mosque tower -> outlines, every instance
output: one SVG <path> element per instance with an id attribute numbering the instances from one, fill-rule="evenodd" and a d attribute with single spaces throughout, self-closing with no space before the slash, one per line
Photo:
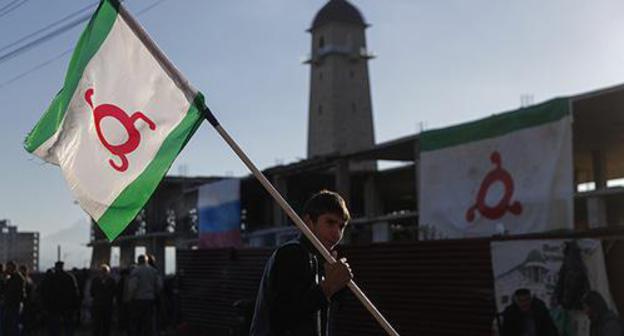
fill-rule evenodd
<path id="1" fill-rule="evenodd" d="M 365 30 L 368 26 L 358 9 L 345 0 L 330 0 L 316 15 L 308 32 L 312 33 L 312 38 L 310 58 L 306 63 L 310 65 L 310 86 L 307 158 L 331 154 L 343 154 L 372 147 L 375 144 L 368 67 L 368 60 L 373 57 L 366 50 Z"/>

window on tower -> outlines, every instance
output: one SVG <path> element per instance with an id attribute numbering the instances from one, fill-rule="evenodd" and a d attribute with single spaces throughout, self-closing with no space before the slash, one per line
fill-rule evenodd
<path id="1" fill-rule="evenodd" d="M 320 36 L 318 45 L 319 49 L 324 47 L 325 43 L 324 38 L 323 36 Z"/>
<path id="2" fill-rule="evenodd" d="M 321 115 L 322 115 L 323 112 L 322 105 L 319 105 L 318 108 L 318 114 Z"/>

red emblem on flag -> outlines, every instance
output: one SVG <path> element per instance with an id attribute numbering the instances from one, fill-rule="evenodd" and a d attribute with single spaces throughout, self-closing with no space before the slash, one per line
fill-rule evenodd
<path id="1" fill-rule="evenodd" d="M 481 184 L 476 200 L 476 204 L 469 208 L 465 215 L 467 222 L 472 222 L 475 218 L 475 211 L 478 211 L 485 217 L 492 220 L 500 218 L 508 211 L 515 215 L 519 215 L 522 211 L 522 206 L 520 202 L 516 201 L 512 203 L 511 200 L 514 190 L 514 185 L 512 177 L 510 173 L 502 167 L 501 158 L 499 153 L 496 151 L 491 154 L 490 159 L 495 166 L 485 177 Z M 490 206 L 486 204 L 485 199 L 491 186 L 496 182 L 500 182 L 504 185 L 505 191 L 503 196 L 495 206 Z"/>
<path id="2" fill-rule="evenodd" d="M 117 171 L 122 172 L 126 171 L 129 165 L 126 155 L 134 151 L 139 146 L 141 139 L 141 135 L 134 123 L 139 119 L 143 120 L 149 127 L 152 131 L 156 129 L 156 124 L 142 113 L 138 111 L 130 116 L 122 109 L 112 104 L 102 104 L 95 107 L 92 102 L 92 96 L 95 91 L 91 88 L 86 90 L 84 98 L 93 111 L 95 126 L 98 137 L 100 141 L 108 150 L 112 154 L 116 156 L 121 160 L 121 164 L 117 164 L 111 158 L 108 163 Z M 112 117 L 122 124 L 128 135 L 128 139 L 124 143 L 117 145 L 110 144 L 105 138 L 101 128 L 101 120 L 106 117 Z"/>

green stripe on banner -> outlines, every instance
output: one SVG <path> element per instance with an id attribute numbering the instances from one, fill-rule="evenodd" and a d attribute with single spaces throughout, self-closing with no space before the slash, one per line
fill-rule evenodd
<path id="1" fill-rule="evenodd" d="M 205 107 L 202 94 L 199 92 L 184 118 L 176 128 L 167 136 L 155 157 L 140 175 L 124 189 L 100 218 L 95 220 L 111 242 L 116 238 L 136 216 L 151 196 L 179 153 L 197 129 L 203 120 L 203 116 L 201 112 Z"/>
<path id="2" fill-rule="evenodd" d="M 569 98 L 558 98 L 527 108 L 523 108 L 475 121 L 451 127 L 423 132 L 419 138 L 421 152 L 437 150 L 458 145 L 501 136 L 516 131 L 556 121 L 569 114 Z"/>
<path id="3" fill-rule="evenodd" d="M 118 2 L 106 0 L 101 2 L 98 8 L 81 36 L 72 56 L 65 79 L 64 86 L 54 99 L 45 113 L 26 138 L 24 146 L 27 151 L 31 153 L 34 151 L 56 133 L 62 121 L 79 82 L 83 75 L 84 70 L 91 59 L 97 52 L 107 37 L 116 19 L 118 11 Z"/>

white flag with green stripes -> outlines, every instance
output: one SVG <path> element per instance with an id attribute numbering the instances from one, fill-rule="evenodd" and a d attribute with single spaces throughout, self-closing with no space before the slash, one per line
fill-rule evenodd
<path id="1" fill-rule="evenodd" d="M 424 132 L 420 137 L 419 219 L 421 239 L 457 238 L 541 232 L 573 228 L 572 122 L 568 99 L 556 99 L 542 104 L 452 127 Z"/>
<path id="2" fill-rule="evenodd" d="M 25 141 L 26 150 L 51 163 L 59 165 L 74 196 L 82 207 L 97 223 L 110 240 L 118 236 L 143 207 L 181 150 L 202 121 L 203 97 L 189 85 L 127 11 L 117 1 L 103 0 L 82 34 L 71 59 L 63 87 Z"/>

